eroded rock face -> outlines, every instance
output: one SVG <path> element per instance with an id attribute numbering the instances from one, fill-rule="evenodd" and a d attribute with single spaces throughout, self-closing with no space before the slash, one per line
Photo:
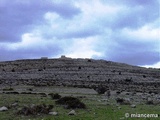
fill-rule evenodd
<path id="1" fill-rule="evenodd" d="M 84 59 L 69 59 L 43 59 L 25 60 L 21 60 L 4 62 L 0 62 L 0 86 L 5 84 L 10 85 L 22 84 L 27 85 L 44 86 L 61 85 L 65 86 L 84 87 L 92 88 L 96 86 L 102 86 L 114 90 L 122 90 L 142 92 L 146 91 L 151 92 L 160 92 L 160 69 L 150 69 L 134 66 L 132 66 L 125 64 L 102 60 Z"/>

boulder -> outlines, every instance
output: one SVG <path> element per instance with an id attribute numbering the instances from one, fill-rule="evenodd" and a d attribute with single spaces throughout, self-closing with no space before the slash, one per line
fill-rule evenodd
<path id="1" fill-rule="evenodd" d="M 136 105 L 132 104 L 131 107 L 132 108 L 136 108 Z"/>
<path id="2" fill-rule="evenodd" d="M 49 115 L 52 115 L 57 116 L 58 114 L 58 112 L 49 112 Z"/>
<path id="3" fill-rule="evenodd" d="M 16 102 L 11 105 L 13 107 L 17 107 L 18 105 L 18 103 Z"/>
<path id="4" fill-rule="evenodd" d="M 9 109 L 7 107 L 3 106 L 4 107 L 0 107 L 0 112 L 3 111 L 7 111 Z"/>
<path id="5" fill-rule="evenodd" d="M 69 115 L 76 115 L 76 114 L 75 110 L 71 110 L 68 114 Z"/>

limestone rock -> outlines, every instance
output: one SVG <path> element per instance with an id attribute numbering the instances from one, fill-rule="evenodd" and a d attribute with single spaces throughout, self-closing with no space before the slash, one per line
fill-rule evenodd
<path id="1" fill-rule="evenodd" d="M 57 116 L 58 114 L 58 112 L 49 112 L 49 115 L 52 115 Z"/>
<path id="2" fill-rule="evenodd" d="M 0 112 L 3 111 L 7 111 L 9 109 L 7 107 L 3 106 L 4 107 L 0 107 Z"/>
<path id="3" fill-rule="evenodd" d="M 136 105 L 132 104 L 131 107 L 132 108 L 136 108 Z"/>
<path id="4" fill-rule="evenodd" d="M 76 115 L 76 114 L 75 110 L 71 110 L 68 114 L 69 115 Z"/>
<path id="5" fill-rule="evenodd" d="M 13 107 L 17 107 L 18 105 L 18 103 L 16 102 L 11 105 Z"/>

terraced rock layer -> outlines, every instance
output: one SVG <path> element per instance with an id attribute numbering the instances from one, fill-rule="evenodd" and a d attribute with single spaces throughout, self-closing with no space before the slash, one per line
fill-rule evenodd
<path id="1" fill-rule="evenodd" d="M 160 92 L 160 69 L 149 69 L 141 67 L 133 66 L 125 64 L 108 61 L 103 60 L 83 59 L 70 59 L 68 58 L 64 59 L 60 58 L 61 59 L 36 59 L 20 60 L 12 61 L 0 62 L 0 85 L 16 85 L 21 84 L 25 85 L 44 86 L 61 85 L 66 86 L 83 87 L 87 87 L 91 88 L 95 86 L 104 86 L 109 88 L 113 90 L 118 89 L 118 90 L 137 91 L 144 92 L 142 91 L 153 92 Z"/>

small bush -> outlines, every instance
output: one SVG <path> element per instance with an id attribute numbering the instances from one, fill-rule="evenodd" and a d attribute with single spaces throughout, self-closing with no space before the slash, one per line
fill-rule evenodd
<path id="1" fill-rule="evenodd" d="M 122 98 L 117 98 L 116 101 L 118 103 L 123 103 L 124 101 L 124 99 Z"/>
<path id="2" fill-rule="evenodd" d="M 127 78 L 126 77 L 125 82 L 132 82 L 132 77 L 131 78 Z"/>
<path id="3" fill-rule="evenodd" d="M 30 92 L 21 92 L 21 94 L 33 94 Z"/>
<path id="4" fill-rule="evenodd" d="M 78 98 L 72 97 L 63 97 L 61 98 L 55 102 L 57 104 L 64 105 L 64 107 L 68 109 L 73 108 L 71 109 L 80 108 L 86 108 L 86 105 L 79 100 Z"/>
<path id="5" fill-rule="evenodd" d="M 19 94 L 19 92 L 12 91 L 10 92 L 5 92 L 5 94 Z"/>
<path id="6" fill-rule="evenodd" d="M 11 71 L 14 72 L 15 72 L 15 71 L 14 67 Z"/>
<path id="7" fill-rule="evenodd" d="M 62 96 L 57 93 L 53 94 L 55 93 L 51 93 L 48 95 L 50 95 L 52 99 L 60 99 L 61 97 Z"/>
<path id="8" fill-rule="evenodd" d="M 116 102 L 122 105 L 130 105 L 131 103 L 129 101 L 122 98 L 116 98 Z"/>
<path id="9" fill-rule="evenodd" d="M 92 88 L 99 94 L 104 94 L 108 89 L 108 88 L 101 86 L 96 87 Z"/>
<path id="10" fill-rule="evenodd" d="M 146 78 L 146 75 L 143 75 L 143 78 Z"/>
<path id="11" fill-rule="evenodd" d="M 33 91 L 33 89 L 31 88 L 29 88 L 28 91 Z"/>
<path id="12" fill-rule="evenodd" d="M 48 106 L 44 104 L 40 105 L 36 105 L 27 107 L 26 106 L 22 108 L 22 109 L 17 112 L 17 114 L 26 115 L 33 115 L 44 114 L 48 114 L 53 107 L 53 105 L 48 105 Z"/>
<path id="13" fill-rule="evenodd" d="M 121 94 L 121 91 L 117 91 L 116 93 L 117 95 Z"/>
<path id="14" fill-rule="evenodd" d="M 88 62 L 92 62 L 90 58 L 88 61 Z"/>
<path id="15" fill-rule="evenodd" d="M 13 91 L 15 89 L 11 88 L 4 88 L 3 91 Z"/>
<path id="16" fill-rule="evenodd" d="M 145 103 L 148 105 L 153 105 L 153 103 L 154 105 L 153 100 L 149 100 Z"/>

